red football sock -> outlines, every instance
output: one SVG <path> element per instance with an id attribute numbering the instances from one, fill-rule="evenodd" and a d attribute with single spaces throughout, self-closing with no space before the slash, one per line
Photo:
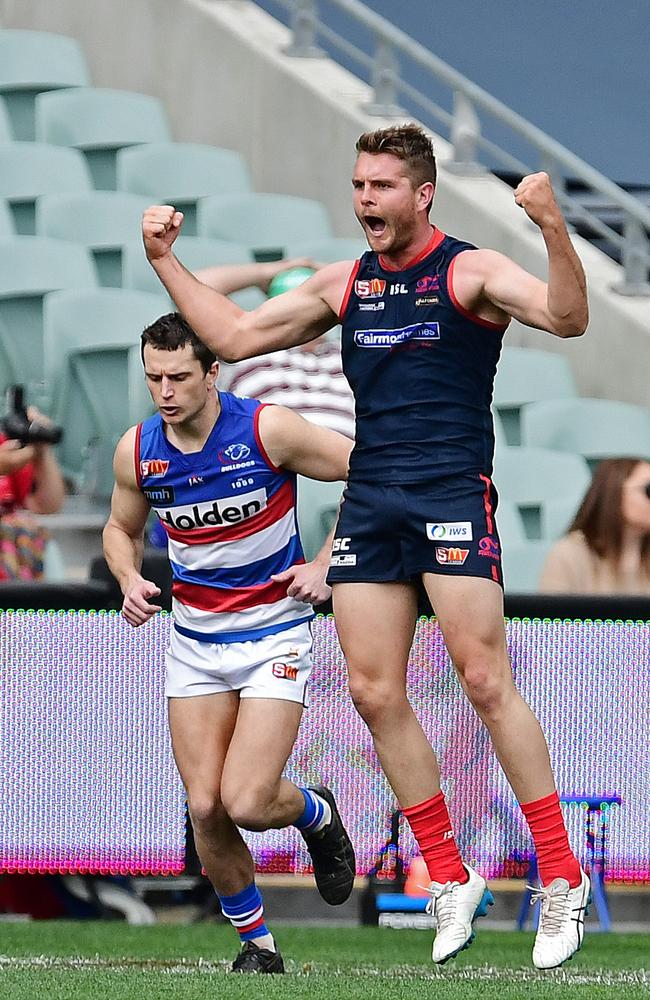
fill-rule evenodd
<path id="1" fill-rule="evenodd" d="M 571 888 L 575 888 L 580 882 L 581 878 L 580 866 L 570 847 L 557 791 L 545 797 L 520 806 L 527 821 L 534 841 L 541 883 L 546 886 L 556 878 L 561 877 L 567 880 Z"/>
<path id="2" fill-rule="evenodd" d="M 402 810 L 410 825 L 427 867 L 431 880 L 443 884 L 449 881 L 456 881 L 462 884 L 467 883 L 469 875 L 463 865 L 453 833 L 443 791 L 432 798 L 421 803 Z"/>

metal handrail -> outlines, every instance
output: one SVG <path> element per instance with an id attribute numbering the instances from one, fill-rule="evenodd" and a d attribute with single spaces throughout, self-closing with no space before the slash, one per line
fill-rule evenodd
<path id="1" fill-rule="evenodd" d="M 288 13 L 294 39 L 286 51 L 291 56 L 311 57 L 325 55 L 317 43 L 323 42 L 362 68 L 373 88 L 373 100 L 363 108 L 371 115 L 392 116 L 404 114 L 398 101 L 405 97 L 424 112 L 422 119 L 427 125 L 427 117 L 446 127 L 453 147 L 453 158 L 444 165 L 458 173 L 476 173 L 480 168 L 476 151 L 483 151 L 511 172 L 529 173 L 534 169 L 482 135 L 477 110 L 491 116 L 533 147 L 539 155 L 541 166 L 550 174 L 562 208 L 608 241 L 621 252 L 624 279 L 615 289 L 625 295 L 650 295 L 647 277 L 650 266 L 650 208 L 527 120 L 467 78 L 389 21 L 371 10 L 359 0 L 271 0 Z M 447 111 L 399 77 L 399 56 L 406 58 L 450 89 L 453 100 L 453 112 Z M 323 23 L 319 17 L 319 4 L 333 6 L 368 30 L 374 36 L 375 50 L 370 55 Z M 566 177 L 602 194 L 622 212 L 623 234 L 619 233 L 565 190 Z"/>

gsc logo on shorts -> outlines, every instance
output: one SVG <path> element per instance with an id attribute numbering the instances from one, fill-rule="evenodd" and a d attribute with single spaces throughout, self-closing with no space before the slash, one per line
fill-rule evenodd
<path id="1" fill-rule="evenodd" d="M 343 566 L 356 566 L 357 562 L 357 558 L 356 554 L 349 553 L 351 538 L 349 537 L 335 538 L 332 547 L 332 554 L 329 565 L 332 567 Z"/>
<path id="2" fill-rule="evenodd" d="M 453 540 L 458 541 L 469 541 L 473 540 L 472 527 L 472 522 L 468 521 L 461 522 L 442 522 L 426 523 L 426 535 L 432 542 L 441 542 Z"/>

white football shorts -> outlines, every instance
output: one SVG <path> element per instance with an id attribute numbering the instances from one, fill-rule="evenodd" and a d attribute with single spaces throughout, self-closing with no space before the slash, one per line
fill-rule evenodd
<path id="1" fill-rule="evenodd" d="M 312 639 L 310 623 L 302 623 L 291 628 L 259 639 L 227 643 L 202 642 L 182 635 L 172 627 L 170 644 L 166 656 L 166 697 L 182 698 L 237 690 L 242 698 L 265 698 L 286 700 L 306 704 L 307 683 L 312 669 Z"/>

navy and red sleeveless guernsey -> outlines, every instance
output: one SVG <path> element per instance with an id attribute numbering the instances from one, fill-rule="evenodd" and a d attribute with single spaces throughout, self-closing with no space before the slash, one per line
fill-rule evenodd
<path id="1" fill-rule="evenodd" d="M 356 398 L 356 442 L 350 465 L 350 480 L 388 484 L 423 483 L 460 474 L 491 475 L 494 445 L 493 423 L 490 409 L 494 378 L 505 328 L 472 315 L 459 304 L 453 292 L 453 264 L 458 253 L 477 248 L 435 230 L 426 249 L 402 271 L 389 270 L 375 252 L 366 252 L 355 265 L 341 309 L 343 368 Z"/>
<path id="2" fill-rule="evenodd" d="M 183 635 L 206 642 L 234 642 L 256 639 L 286 630 L 313 617 L 312 606 L 286 596 L 287 585 L 273 582 L 271 576 L 305 561 L 298 532 L 295 507 L 296 475 L 271 464 L 259 436 L 258 422 L 263 403 L 220 392 L 221 411 L 203 449 L 186 455 L 168 441 L 160 414 L 151 417 L 136 428 L 135 468 L 138 485 L 160 520 L 168 536 L 168 550 L 173 576 L 173 609 L 175 628 Z"/>

